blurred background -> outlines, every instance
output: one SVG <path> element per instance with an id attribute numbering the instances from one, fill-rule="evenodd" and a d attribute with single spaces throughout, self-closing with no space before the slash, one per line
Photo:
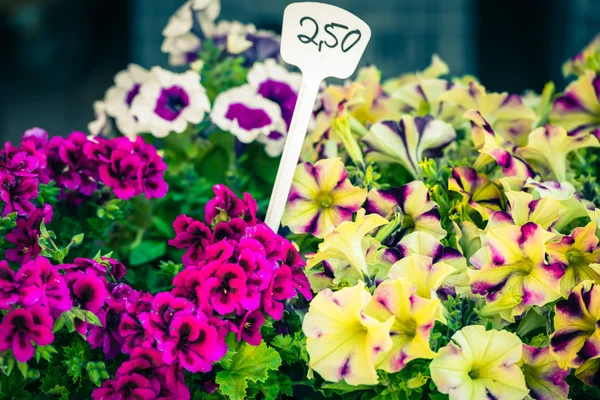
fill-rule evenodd
<path id="1" fill-rule="evenodd" d="M 87 130 L 87 123 L 93 119 L 92 101 L 103 98 L 105 90 L 111 85 L 114 74 L 133 61 L 147 67 L 154 65 L 167 66 L 167 56 L 161 53 L 162 31 L 170 16 L 184 1 L 178 0 L 0 0 L 0 140 L 17 140 L 25 129 L 35 126 L 43 127 L 52 135 L 65 135 L 74 130 Z M 560 89 L 565 83 L 561 75 L 561 63 L 580 50 L 600 29 L 600 0 L 327 0 L 358 15 L 372 27 L 373 35 L 363 62 L 376 64 L 386 77 L 426 67 L 433 52 L 438 54 L 448 63 L 452 74 L 475 74 L 489 90 L 520 93 L 527 89 L 541 90 L 545 82 L 552 79 Z M 292 0 L 222 0 L 222 19 L 236 19 L 246 23 L 253 23 L 259 28 L 279 31 L 283 10 Z"/>

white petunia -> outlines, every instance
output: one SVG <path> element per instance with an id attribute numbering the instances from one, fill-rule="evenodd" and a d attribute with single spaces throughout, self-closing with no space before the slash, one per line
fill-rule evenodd
<path id="1" fill-rule="evenodd" d="M 220 129 L 232 133 L 243 143 L 249 143 L 256 140 L 263 142 L 268 141 L 270 136 L 279 136 L 271 133 L 277 132 L 285 136 L 285 123 L 281 116 L 281 112 L 278 105 L 258 94 L 253 86 L 245 85 L 240 87 L 234 88 L 222 93 L 216 98 L 211 115 L 211 119 Z"/>
<path id="2" fill-rule="evenodd" d="M 176 74 L 158 67 L 153 67 L 147 80 L 140 88 L 139 95 L 133 100 L 132 111 L 142 125 L 156 137 L 165 137 L 172 131 L 181 133 L 188 127 L 188 123 L 197 124 L 203 120 L 206 112 L 210 112 L 210 103 L 204 88 L 200 82 L 200 75 L 196 72 L 189 70 L 181 74 Z"/>

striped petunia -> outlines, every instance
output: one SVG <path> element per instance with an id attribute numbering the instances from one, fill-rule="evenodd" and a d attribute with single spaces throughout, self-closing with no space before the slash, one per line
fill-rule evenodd
<path id="1" fill-rule="evenodd" d="M 496 134 L 489 123 L 485 120 L 480 112 L 476 110 L 471 110 L 465 113 L 464 117 L 471 122 L 471 133 L 475 148 L 479 151 L 480 155 L 472 167 L 479 170 L 494 162 L 501 167 L 502 173 L 504 177 L 509 177 L 520 181 L 524 181 L 528 178 L 533 175 L 532 169 L 526 162 L 503 147 L 507 144 L 504 139 Z"/>
<path id="2" fill-rule="evenodd" d="M 593 71 L 588 71 L 575 81 L 568 85 L 563 94 L 554 101 L 549 117 L 550 124 L 561 126 L 571 135 L 579 135 L 585 133 L 592 135 L 600 139 L 600 76 L 595 75 Z"/>
<path id="3" fill-rule="evenodd" d="M 531 305 L 541 306 L 560 298 L 560 280 L 564 273 L 564 266 L 558 263 L 550 264 L 545 261 L 546 242 L 550 240 L 554 235 L 535 223 L 529 222 L 522 226 L 508 225 L 487 231 L 487 246 L 479 250 L 470 260 L 476 269 L 470 269 L 470 283 L 473 293 L 485 296 L 487 300 L 493 302 L 502 301 L 504 296 L 516 297 L 520 299 L 519 303 L 507 309 L 500 314 L 506 321 L 514 321 L 514 317 L 519 316 Z"/>
<path id="4" fill-rule="evenodd" d="M 308 367 L 320 374 L 325 380 L 337 382 L 343 379 L 348 384 L 353 385 L 368 384 L 372 385 L 378 383 L 378 376 L 375 368 L 392 346 L 392 340 L 390 336 L 390 329 L 396 318 L 392 315 L 385 321 L 380 321 L 366 314 L 365 309 L 371 301 L 372 296 L 365 289 L 364 283 L 361 282 L 352 287 L 347 287 L 336 292 L 326 289 L 317 294 L 310 304 L 308 312 L 304 318 L 302 329 L 306 337 L 306 348 L 310 358 Z"/>
<path id="5" fill-rule="evenodd" d="M 419 117 L 413 117 L 405 114 L 400 120 L 388 120 L 376 123 L 362 139 L 366 145 L 367 161 L 375 161 L 402 165 L 415 178 L 421 171 L 419 163 L 426 156 L 438 156 L 456 137 L 456 133 L 453 127 L 448 123 L 435 119 L 431 116 Z"/>
<path id="6" fill-rule="evenodd" d="M 429 342 L 430 336 L 435 320 L 435 314 L 441 302 L 436 299 L 431 300 L 420 297 L 415 293 L 416 289 L 409 281 L 402 279 L 386 280 L 378 286 L 369 305 L 364 312 L 369 316 L 373 317 L 382 322 L 388 321 L 391 317 L 395 318 L 390 330 L 392 346 L 389 352 L 376 368 L 389 372 L 397 372 L 404 368 L 409 361 L 419 358 L 430 359 L 434 357 L 436 353 L 431 350 Z"/>
<path id="7" fill-rule="evenodd" d="M 530 108 L 524 104 L 520 96 L 506 93 L 487 93 L 485 88 L 475 80 L 471 80 L 465 85 L 457 85 L 440 96 L 440 100 L 451 103 L 455 103 L 464 112 L 471 110 L 475 110 L 481 114 L 483 118 L 488 121 L 493 130 L 505 141 L 518 145 L 525 145 L 527 142 L 527 136 L 532 129 L 537 118 L 536 113 Z"/>
<path id="8" fill-rule="evenodd" d="M 535 167 L 536 171 L 547 170 L 551 173 L 552 177 L 559 182 L 563 182 L 567 180 L 568 161 L 567 156 L 572 152 L 583 148 L 592 147 L 600 147 L 600 129 L 595 136 L 588 131 L 575 131 L 568 134 L 565 129 L 559 126 L 546 125 L 532 131 L 529 135 L 529 140 L 527 146 L 516 149 L 516 154 L 528 161 Z"/>
<path id="9" fill-rule="evenodd" d="M 337 226 L 334 230 L 325 237 L 323 242 L 319 244 L 317 253 L 308 257 L 306 269 L 309 270 L 321 262 L 325 261 L 332 265 L 344 266 L 344 270 L 350 270 L 349 273 L 354 273 L 360 276 L 370 276 L 371 271 L 368 265 L 366 249 L 362 244 L 370 242 L 364 240 L 369 232 L 388 223 L 386 219 L 376 214 L 365 215 L 365 210 L 362 209 L 357 213 L 355 221 L 346 221 Z M 334 270 L 336 274 L 344 271 Z"/>
<path id="10" fill-rule="evenodd" d="M 554 263 L 562 263 L 566 268 L 565 273 L 561 280 L 561 289 L 562 295 L 566 297 L 574 287 L 586 280 L 591 280 L 596 282 L 600 282 L 600 247 L 598 246 L 599 240 L 595 234 L 596 226 L 593 222 L 589 222 L 585 227 L 581 227 L 575 228 L 571 234 L 563 236 L 559 241 L 553 242 L 547 244 L 547 251 L 549 262 Z"/>
<path id="11" fill-rule="evenodd" d="M 397 239 L 412 232 L 424 232 L 428 233 L 438 240 L 446 237 L 446 231 L 442 228 L 438 206 L 435 202 L 431 201 L 427 187 L 422 181 L 414 181 L 397 188 L 393 188 L 380 190 L 374 189 L 369 192 L 365 205 L 365 209 L 370 213 L 376 213 L 382 216 L 388 216 L 397 209 L 402 212 L 402 225 L 400 230 L 395 234 L 393 239 Z"/>
<path id="12" fill-rule="evenodd" d="M 571 370 L 560 368 L 552 356 L 549 347 L 539 348 L 523 344 L 522 363 L 522 368 L 527 386 L 530 390 L 529 395 L 532 398 L 538 400 L 550 400 L 567 399 L 569 388 L 566 379 Z"/>
<path id="13" fill-rule="evenodd" d="M 532 194 L 520 191 L 507 191 L 505 194 L 508 200 L 508 211 L 497 211 L 491 214 L 489 220 L 486 230 L 494 229 L 499 227 L 513 224 L 522 226 L 529 222 L 532 222 L 539 225 L 545 229 L 550 229 L 560 218 L 562 212 L 565 211 L 565 207 L 557 200 L 551 197 L 546 197 L 535 200 Z"/>
<path id="14" fill-rule="evenodd" d="M 584 75 L 587 71 L 600 72 L 600 34 L 598 34 L 581 52 L 572 57 L 563 64 L 562 71 L 564 76 L 567 77 L 571 75 L 579 76 Z"/>
<path id="15" fill-rule="evenodd" d="M 452 336 L 451 342 L 446 346 L 440 349 L 430 365 L 431 377 L 439 391 L 449 395 L 450 400 L 477 399 L 495 399 L 499 400 L 522 399 L 528 394 L 524 375 L 518 365 L 522 356 L 522 342 L 516 334 L 506 331 L 491 330 L 487 331 L 483 326 L 466 326 Z"/>
<path id="16" fill-rule="evenodd" d="M 463 202 L 480 214 L 485 221 L 492 212 L 501 210 L 503 205 L 501 192 L 499 187 L 489 180 L 487 176 L 479 173 L 473 168 L 464 166 L 452 168 L 452 175 L 448 180 L 448 189 L 460 194 Z"/>
<path id="17" fill-rule="evenodd" d="M 578 368 L 583 366 L 586 361 L 600 357 L 600 302 L 600 287 L 592 281 L 585 281 L 575 287 L 566 300 L 559 301 L 555 306 L 554 325 L 555 332 L 550 336 L 550 352 L 556 360 L 561 368 Z M 586 370 L 591 366 L 585 365 Z"/>
<path id="18" fill-rule="evenodd" d="M 317 237 L 324 237 L 344 221 L 351 221 L 354 213 L 359 210 L 366 198 L 367 190 L 352 185 L 348 178 L 348 174 L 343 162 L 338 158 L 330 158 L 317 161 L 314 165 L 309 163 L 299 164 L 296 169 L 287 205 L 282 222 L 283 226 L 288 226 L 293 233 L 310 233 Z"/>

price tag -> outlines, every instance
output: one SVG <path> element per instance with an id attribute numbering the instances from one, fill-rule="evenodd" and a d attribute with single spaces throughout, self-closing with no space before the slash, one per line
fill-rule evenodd
<path id="1" fill-rule="evenodd" d="M 299 68 L 304 75 L 279 167 L 266 218 L 267 225 L 277 232 L 284 211 L 296 167 L 321 82 L 327 77 L 348 78 L 353 74 L 371 37 L 371 30 L 365 22 L 347 11 L 335 6 L 313 2 L 292 3 L 284 10 L 281 46 L 281 56 L 284 61 Z"/>

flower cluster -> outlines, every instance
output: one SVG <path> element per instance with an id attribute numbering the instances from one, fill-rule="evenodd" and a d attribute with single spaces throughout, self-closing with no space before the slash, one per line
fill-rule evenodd
<path id="1" fill-rule="evenodd" d="M 200 82 L 200 74 L 191 70 L 178 74 L 171 72 L 159 67 L 154 67 L 149 71 L 132 63 L 127 70 L 122 71 L 115 76 L 115 85 L 107 90 L 104 101 L 95 103 L 96 115 L 96 120 L 90 123 L 88 127 L 92 135 L 106 135 L 115 131 L 134 140 L 138 134 L 149 133 L 159 138 L 165 137 L 171 132 L 183 133 L 187 128 L 189 124 L 197 124 L 201 122 L 206 114 L 210 109 L 210 103 L 204 88 Z"/>
<path id="2" fill-rule="evenodd" d="M 253 24 L 246 25 L 236 21 L 222 21 L 216 22 L 221 10 L 221 0 L 189 0 L 184 3 L 170 19 L 163 31 L 164 40 L 161 47 L 162 52 L 169 54 L 170 63 L 177 66 L 189 64 L 197 60 L 207 40 L 224 50 L 226 55 L 243 57 L 247 65 L 270 58 L 278 57 L 279 51 L 279 38 L 272 32 L 257 30 Z"/>
<path id="3" fill-rule="evenodd" d="M 309 300 L 312 296 L 310 286 L 302 268 L 304 264 L 297 250 L 290 242 L 276 234 L 256 219 L 256 201 L 246 194 L 243 200 L 238 198 L 224 185 L 214 187 L 216 197 L 207 204 L 205 214 L 206 224 L 183 215 L 179 216 L 174 223 L 176 237 L 168 242 L 173 246 L 187 251 L 183 257 L 184 270 L 174 277 L 172 294 L 183 298 L 210 317 L 217 317 L 223 320 L 220 333 L 235 332 L 238 339 L 257 346 L 261 340 L 260 329 L 267 315 L 276 320 L 281 319 L 284 311 L 284 302 L 296 296 L 296 290 Z"/>

